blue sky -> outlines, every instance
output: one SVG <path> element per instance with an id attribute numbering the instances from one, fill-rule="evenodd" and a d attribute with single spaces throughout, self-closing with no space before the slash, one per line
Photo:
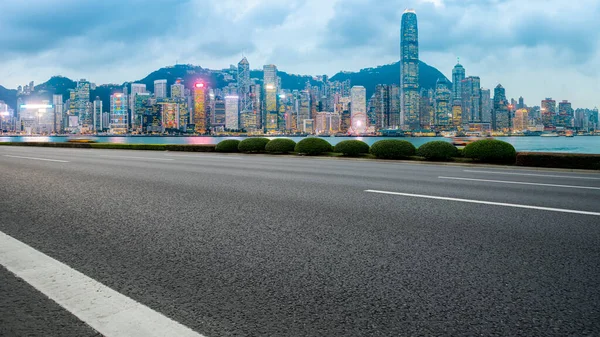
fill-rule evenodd
<path id="1" fill-rule="evenodd" d="M 600 1 L 594 0 L 273 0 L 114 0 L 92 1 L 70 0 L 1 0 L 0 6 L 0 84 L 12 88 L 30 81 L 42 82 L 57 73 L 74 79 L 86 78 L 97 83 L 120 83 L 141 78 L 156 69 L 179 62 L 217 69 L 237 63 L 245 53 L 254 69 L 268 63 L 276 64 L 281 70 L 293 73 L 332 75 L 341 70 L 357 71 L 362 68 L 391 63 L 399 59 L 399 28 L 401 14 L 407 7 L 416 9 L 419 20 L 421 59 L 449 76 L 458 56 L 469 74 L 480 76 L 484 87 L 492 88 L 501 82 L 510 97 L 524 96 L 528 105 L 537 105 L 545 97 L 571 100 L 576 108 L 600 106 Z"/>

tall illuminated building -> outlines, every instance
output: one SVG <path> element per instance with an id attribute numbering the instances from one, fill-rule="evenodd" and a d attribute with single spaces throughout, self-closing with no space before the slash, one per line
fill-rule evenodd
<path id="1" fill-rule="evenodd" d="M 63 96 L 61 95 L 53 95 L 54 117 L 54 132 L 59 134 L 64 132 L 64 126 L 63 121 L 64 111 Z"/>
<path id="2" fill-rule="evenodd" d="M 516 131 L 523 131 L 527 129 L 528 125 L 528 110 L 524 108 L 520 109 L 515 110 L 515 115 L 513 118 L 513 129 Z"/>
<path id="3" fill-rule="evenodd" d="M 278 126 L 277 94 L 278 90 L 278 84 L 277 69 L 275 65 L 266 65 L 263 67 L 264 75 L 264 94 L 265 116 L 264 120 L 265 128 L 265 132 L 273 132 L 277 130 Z"/>
<path id="4" fill-rule="evenodd" d="M 231 130 L 237 130 L 240 128 L 239 119 L 239 96 L 225 96 L 225 128 Z"/>
<path id="5" fill-rule="evenodd" d="M 238 63 L 237 72 L 237 80 L 240 111 L 244 113 L 252 110 L 252 101 L 250 95 L 250 88 L 251 84 L 250 75 L 250 66 L 248 61 L 246 57 L 242 57 L 244 58 Z"/>
<path id="6" fill-rule="evenodd" d="M 128 129 L 128 112 L 127 114 L 128 106 L 127 97 L 122 93 L 115 93 L 110 96 L 110 129 L 111 133 L 122 134 L 126 133 Z"/>
<path id="7" fill-rule="evenodd" d="M 204 82 L 199 82 L 194 85 L 193 96 L 194 107 L 193 112 L 193 122 L 195 126 L 195 133 L 201 134 L 205 133 L 207 129 L 206 120 L 206 88 Z"/>
<path id="8" fill-rule="evenodd" d="M 141 128 L 141 120 L 134 118 L 135 112 L 135 107 L 136 97 L 138 94 L 142 94 L 146 93 L 146 85 L 139 83 L 131 83 L 131 91 L 128 97 L 129 101 L 130 119 L 132 126 L 134 130 Z"/>
<path id="9" fill-rule="evenodd" d="M 367 123 L 366 98 L 366 90 L 364 86 L 353 86 L 351 90 L 351 132 L 354 134 L 365 134 L 368 126 Z"/>
<path id="10" fill-rule="evenodd" d="M 452 94 L 450 88 L 450 83 L 445 79 L 447 78 L 437 79 L 436 85 L 435 98 L 435 109 L 434 124 L 439 127 L 443 128 L 447 127 L 451 125 L 452 117 Z"/>
<path id="11" fill-rule="evenodd" d="M 454 101 L 462 101 L 462 82 L 465 78 L 465 73 L 466 75 L 465 68 L 458 62 L 453 69 L 452 74 L 452 99 L 454 105 Z"/>
<path id="12" fill-rule="evenodd" d="M 102 132 L 104 128 L 102 117 L 103 109 L 103 103 L 100 97 L 96 97 L 96 98 L 93 103 L 93 113 L 92 111 L 93 119 L 93 130 L 96 132 Z"/>
<path id="13" fill-rule="evenodd" d="M 511 127 L 511 122 L 509 105 L 508 101 L 506 97 L 505 89 L 499 84 L 494 90 L 494 98 L 492 118 L 492 126 L 493 130 L 498 131 L 509 131 Z"/>
<path id="14" fill-rule="evenodd" d="M 375 115 L 375 126 L 376 130 L 383 129 L 394 129 L 400 127 L 400 91 L 398 85 L 377 85 L 372 102 Z"/>
<path id="15" fill-rule="evenodd" d="M 155 80 L 154 83 L 154 94 L 157 99 L 166 98 L 167 98 L 167 80 L 165 79 L 161 79 L 159 80 Z"/>
<path id="16" fill-rule="evenodd" d="M 420 102 L 419 79 L 419 56 L 418 27 L 417 16 L 414 10 L 408 8 L 402 16 L 401 31 L 401 77 L 400 81 L 401 85 L 401 121 L 404 128 L 413 129 L 420 129 L 420 114 L 419 106 Z"/>
<path id="17" fill-rule="evenodd" d="M 303 131 L 304 121 L 311 119 L 310 111 L 311 107 L 311 99 L 310 94 L 307 90 L 303 90 L 299 92 L 298 103 L 297 126 L 298 130 Z"/>
<path id="18" fill-rule="evenodd" d="M 542 122 L 545 128 L 549 129 L 554 127 L 556 116 L 556 101 L 551 98 L 547 98 L 541 102 L 541 112 Z"/>
<path id="19" fill-rule="evenodd" d="M 90 96 L 90 82 L 82 78 L 77 84 L 75 91 L 75 113 L 79 118 L 79 124 L 84 127 L 92 128 L 92 119 L 91 112 L 89 108 Z"/>

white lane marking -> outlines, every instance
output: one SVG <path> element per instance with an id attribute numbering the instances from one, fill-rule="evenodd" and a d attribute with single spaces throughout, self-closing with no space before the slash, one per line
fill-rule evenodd
<path id="1" fill-rule="evenodd" d="M 526 176 L 543 177 L 558 178 L 575 179 L 598 180 L 600 180 L 600 177 L 595 177 L 573 176 L 553 175 L 537 174 L 525 173 L 507 172 L 489 171 L 467 170 L 463 170 L 463 172 L 476 173 L 498 174 L 503 175 L 509 175 Z"/>
<path id="2" fill-rule="evenodd" d="M 4 155 L 4 157 L 16 158 L 21 159 L 25 159 L 43 161 L 55 162 L 64 163 L 69 163 L 69 161 L 59 160 L 42 158 L 32 157 L 19 156 L 9 155 Z"/>
<path id="3" fill-rule="evenodd" d="M 529 209 L 557 212 L 577 214 L 587 215 L 600 216 L 600 212 L 594 212 L 575 210 L 554 208 L 537 206 L 526 205 L 495 202 L 476 200 L 445 197 L 415 194 L 395 192 L 372 190 L 365 190 L 365 192 L 370 193 L 386 194 L 391 195 L 403 196 L 421 198 L 439 200 L 462 202 L 469 203 L 491 205 L 509 207 Z"/>
<path id="4" fill-rule="evenodd" d="M 101 155 L 100 155 L 98 156 L 101 157 L 107 158 L 124 159 L 133 159 L 148 160 L 167 161 L 174 161 L 174 159 L 160 158 L 142 157 L 122 156 Z"/>
<path id="5" fill-rule="evenodd" d="M 168 154 L 164 156 L 171 157 L 180 157 L 195 158 L 200 159 L 204 158 L 213 159 L 227 159 L 239 160 L 243 159 L 239 157 L 227 156 L 228 155 L 220 156 L 200 155 L 168 155 Z"/>
<path id="6" fill-rule="evenodd" d="M 499 183 L 506 184 L 527 185 L 540 186 L 553 187 L 564 188 L 583 189 L 596 190 L 600 190 L 600 187 L 577 186 L 571 185 L 548 184 L 542 183 L 519 182 L 515 181 L 507 181 L 495 180 L 481 179 L 467 178 L 453 177 L 449 177 L 439 176 L 438 179 L 452 180 L 471 181 L 480 182 Z"/>
<path id="7" fill-rule="evenodd" d="M 0 264 L 60 305 L 103 335 L 108 337 L 143 336 L 171 336 L 204 337 L 194 331 L 138 302 L 115 291 L 60 262 L 11 237 L 0 231 Z"/>

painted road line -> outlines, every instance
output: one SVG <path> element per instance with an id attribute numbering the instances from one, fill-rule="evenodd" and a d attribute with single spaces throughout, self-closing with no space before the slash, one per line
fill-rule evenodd
<path id="1" fill-rule="evenodd" d="M 451 201 L 469 203 L 491 205 L 508 207 L 530 209 L 556 212 L 578 214 L 587 215 L 600 216 L 600 212 L 594 212 L 575 210 L 554 208 L 537 206 L 526 205 L 495 202 L 476 200 L 445 197 L 415 194 L 395 192 L 374 190 L 365 190 L 365 192 L 370 193 L 384 194 L 391 195 L 411 197 L 429 199 Z"/>
<path id="2" fill-rule="evenodd" d="M 242 158 L 234 156 L 225 155 L 221 156 L 199 155 L 170 155 L 168 154 L 164 156 L 170 157 L 174 157 L 174 158 L 178 157 L 191 158 L 203 159 L 201 158 L 216 159 L 226 159 L 241 160 Z"/>
<path id="3" fill-rule="evenodd" d="M 111 337 L 140 336 L 170 336 L 201 337 L 203 336 L 140 303 L 113 290 L 64 264 L 7 235 L 0 231 L 0 264 L 70 312 L 104 336 Z"/>
<path id="4" fill-rule="evenodd" d="M 600 187 L 579 186 L 571 185 L 548 184 L 542 183 L 519 182 L 515 181 L 507 181 L 495 180 L 481 179 L 467 178 L 453 177 L 449 177 L 439 176 L 438 179 L 453 180 L 470 181 L 479 182 L 498 183 L 505 184 L 528 185 L 538 186 L 553 187 L 563 188 L 582 189 L 596 190 L 600 190 Z"/>
<path id="5" fill-rule="evenodd" d="M 23 159 L 33 160 L 44 161 L 54 162 L 63 163 L 69 163 L 69 161 L 52 159 L 41 158 L 33 157 L 18 156 L 10 155 L 4 155 L 4 157 L 14 158 Z"/>
<path id="6" fill-rule="evenodd" d="M 147 160 L 166 161 L 174 161 L 174 159 L 161 158 L 141 157 L 121 156 L 101 155 L 97 156 L 100 157 L 108 158 L 123 159 L 130 159 Z"/>
<path id="7" fill-rule="evenodd" d="M 507 172 L 491 171 L 466 170 L 465 170 L 462 172 L 475 173 L 497 174 L 504 175 L 511 175 L 524 176 L 543 177 L 558 178 L 573 179 L 596 180 L 600 180 L 600 177 L 591 177 L 575 176 L 553 175 L 540 174 L 526 173 Z"/>

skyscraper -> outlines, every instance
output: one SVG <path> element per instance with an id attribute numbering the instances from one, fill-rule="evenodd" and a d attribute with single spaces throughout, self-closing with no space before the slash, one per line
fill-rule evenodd
<path id="1" fill-rule="evenodd" d="M 556 126 L 566 128 L 573 128 L 574 124 L 574 111 L 570 102 L 566 100 L 564 100 L 558 104 L 558 112 L 556 120 Z"/>
<path id="2" fill-rule="evenodd" d="M 239 130 L 239 110 L 238 112 L 239 104 L 239 96 L 225 96 L 225 128 L 231 130 Z"/>
<path id="3" fill-rule="evenodd" d="M 494 104 L 492 116 L 492 126 L 493 130 L 498 131 L 509 131 L 511 124 L 510 111 L 508 106 L 508 102 L 506 98 L 505 89 L 499 84 L 494 90 Z"/>
<path id="4" fill-rule="evenodd" d="M 244 57 L 238 64 L 237 73 L 237 77 L 238 93 L 240 104 L 240 110 L 242 113 L 247 112 L 252 110 L 252 101 L 250 97 L 250 87 L 251 83 L 250 76 L 250 66 L 248 60 Z"/>
<path id="5" fill-rule="evenodd" d="M 194 85 L 194 93 L 193 91 L 194 99 L 194 109 L 193 122 L 195 125 L 195 132 L 202 134 L 206 132 L 206 90 L 204 82 L 199 82 Z"/>
<path id="6" fill-rule="evenodd" d="M 277 130 L 278 126 L 277 94 L 278 90 L 278 86 L 277 67 L 274 65 L 266 65 L 263 67 L 264 75 L 264 93 L 265 115 L 264 120 L 265 132 L 272 132 Z"/>
<path id="7" fill-rule="evenodd" d="M 129 118 L 133 130 L 141 128 L 141 120 L 134 118 L 135 112 L 135 108 L 136 96 L 146 92 L 146 85 L 141 83 L 131 83 L 131 91 L 129 97 Z"/>
<path id="8" fill-rule="evenodd" d="M 452 104 L 457 101 L 462 102 L 462 82 L 465 78 L 466 73 L 464 67 L 459 63 L 457 63 L 452 72 L 452 85 L 453 83 L 452 92 L 452 100 L 453 100 Z"/>
<path id="9" fill-rule="evenodd" d="M 182 83 L 181 79 L 179 79 L 172 85 L 171 86 L 171 98 L 176 99 L 183 99 L 185 95 L 185 88 L 183 84 Z"/>
<path id="10" fill-rule="evenodd" d="M 413 129 L 418 129 L 420 126 L 419 113 L 420 94 L 419 89 L 419 58 L 418 27 L 417 16 L 414 10 L 408 8 L 402 16 L 401 31 L 401 77 L 400 81 L 401 85 L 401 121 L 404 128 Z"/>
<path id="11" fill-rule="evenodd" d="M 127 110 L 128 104 L 126 97 L 123 93 L 117 93 L 110 96 L 110 128 L 112 133 L 126 133 L 128 128 L 128 117 Z"/>
<path id="12" fill-rule="evenodd" d="M 399 120 L 400 116 L 400 93 L 398 85 L 377 85 L 375 91 L 373 99 L 373 107 L 375 115 L 375 122 L 376 130 L 381 129 L 389 129 L 398 128 L 400 124 Z"/>
<path id="13" fill-rule="evenodd" d="M 167 98 L 167 80 L 165 79 L 161 79 L 159 80 L 155 80 L 154 83 L 154 94 L 157 99 L 166 98 Z"/>
<path id="14" fill-rule="evenodd" d="M 96 97 L 93 103 L 93 127 L 94 131 L 98 132 L 102 132 L 105 127 L 102 122 L 103 104 L 102 99 L 101 101 L 100 97 Z"/>
<path id="15" fill-rule="evenodd" d="M 53 95 L 54 117 L 54 132 L 58 133 L 62 133 L 64 130 L 63 118 L 64 112 L 63 96 L 59 94 L 59 95 L 54 94 L 56 95 Z"/>
<path id="16" fill-rule="evenodd" d="M 549 129 L 554 127 L 555 120 L 556 116 L 556 101 L 551 98 L 547 98 L 541 102 L 541 108 L 542 122 L 545 128 Z"/>
<path id="17" fill-rule="evenodd" d="M 485 123 L 490 123 L 492 119 L 491 114 L 492 116 L 492 110 L 491 91 L 488 89 L 481 89 L 480 98 L 481 96 L 481 121 Z"/>
<path id="18" fill-rule="evenodd" d="M 476 123 L 481 122 L 481 109 L 480 105 L 481 101 L 481 96 L 480 78 L 476 76 L 470 76 L 462 80 L 462 112 L 463 124 L 467 123 L 472 122 Z"/>
<path id="19" fill-rule="evenodd" d="M 367 129 L 366 100 L 366 91 L 365 87 L 361 86 L 353 86 L 351 90 L 351 130 L 353 134 L 364 134 Z"/>
<path id="20" fill-rule="evenodd" d="M 75 91 L 75 101 L 74 103 L 76 112 L 75 113 L 79 118 L 79 125 L 85 127 L 89 127 L 91 130 L 92 124 L 92 120 L 91 111 L 89 111 L 88 107 L 90 100 L 90 82 L 82 78 L 77 84 Z"/>

